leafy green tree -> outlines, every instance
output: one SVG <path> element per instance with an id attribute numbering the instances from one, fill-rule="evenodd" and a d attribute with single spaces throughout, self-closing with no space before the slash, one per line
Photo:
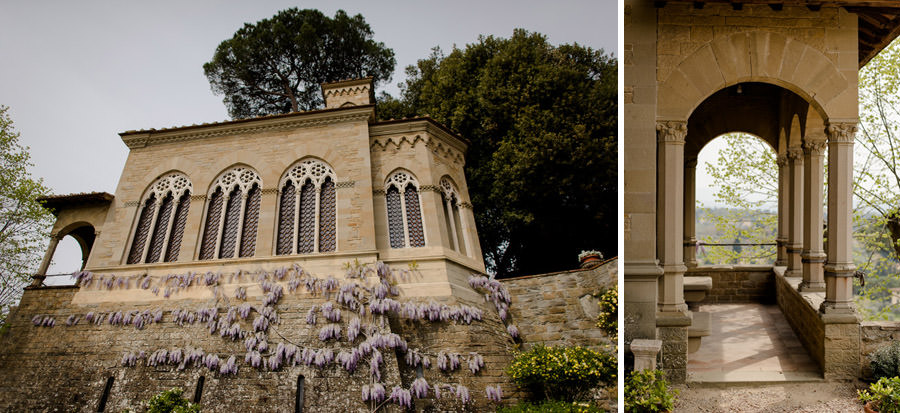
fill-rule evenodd
<path id="1" fill-rule="evenodd" d="M 715 164 L 705 164 L 705 169 L 713 181 L 711 185 L 716 188 L 714 199 L 726 208 L 706 209 L 699 201 L 698 216 L 701 222 L 712 222 L 716 232 L 698 237 L 705 243 L 749 243 L 754 244 L 773 243 L 777 235 L 777 218 L 778 180 L 775 153 L 762 139 L 740 133 L 732 133 L 721 136 L 725 141 L 724 148 L 719 151 Z M 776 252 L 775 246 L 755 246 L 731 247 L 703 246 L 703 254 L 697 253 L 701 264 L 757 264 L 773 262 Z M 698 236 L 702 227 L 698 227 Z"/>
<path id="2" fill-rule="evenodd" d="M 487 266 L 500 277 L 573 268 L 580 250 L 599 249 L 606 256 L 616 256 L 617 206 L 617 150 L 616 143 L 617 99 L 616 60 L 602 51 L 576 45 L 551 46 L 544 35 L 517 29 L 509 39 L 488 36 L 445 55 L 437 47 L 429 57 L 406 69 L 407 80 L 402 85 L 399 99 L 383 94 L 379 98 L 378 117 L 385 119 L 427 114 L 470 140 L 466 166 L 467 181 Z"/>
<path id="3" fill-rule="evenodd" d="M 291 8 L 279 12 L 271 18 L 262 20 L 254 24 L 247 23 L 229 39 L 222 42 L 217 48 L 211 61 L 204 64 L 203 68 L 214 93 L 224 95 L 224 101 L 232 118 L 243 118 L 320 108 L 323 103 L 319 84 L 351 78 L 373 77 L 376 84 L 390 80 L 395 65 L 394 52 L 382 43 L 373 41 L 373 32 L 361 15 L 349 16 L 341 9 L 331 19 L 317 10 Z"/>
<path id="4" fill-rule="evenodd" d="M 28 149 L 19 143 L 19 134 L 15 129 L 7 107 L 0 105 L 0 322 L 6 319 L 10 306 L 17 303 L 25 286 L 31 281 L 31 277 L 41 260 L 53 219 L 53 215 L 43 208 L 36 198 L 50 193 L 41 180 L 32 178 L 27 168 L 32 166 Z"/>

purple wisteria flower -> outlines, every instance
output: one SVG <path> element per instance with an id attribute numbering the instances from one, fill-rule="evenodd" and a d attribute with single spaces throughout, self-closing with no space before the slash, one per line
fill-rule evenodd
<path id="1" fill-rule="evenodd" d="M 502 392 L 501 388 L 498 384 L 496 387 L 486 386 L 485 390 L 487 399 L 494 402 L 500 402 L 502 398 Z"/>
<path id="2" fill-rule="evenodd" d="M 246 300 L 246 288 L 244 287 L 238 287 L 235 289 L 235 293 L 234 295 L 235 299 L 240 300 Z"/>
<path id="3" fill-rule="evenodd" d="M 348 342 L 352 343 L 360 333 L 361 325 L 360 321 L 358 317 L 354 317 L 350 322 L 347 329 Z"/>
<path id="4" fill-rule="evenodd" d="M 95 317 L 95 315 L 93 311 L 89 312 L 85 315 L 85 321 L 89 323 L 93 322 Z"/>
<path id="5" fill-rule="evenodd" d="M 243 319 L 247 319 L 249 316 L 252 307 L 249 303 L 245 303 L 238 307 L 238 315 Z"/>
<path id="6" fill-rule="evenodd" d="M 259 352 L 254 350 L 251 350 L 246 353 L 244 361 L 245 363 L 250 365 L 255 368 L 259 368 L 263 364 L 262 357 Z"/>
<path id="7" fill-rule="evenodd" d="M 80 320 L 80 317 L 75 315 L 71 315 L 67 318 L 66 323 L 67 326 L 72 326 L 77 325 L 79 320 Z"/>
<path id="8" fill-rule="evenodd" d="M 309 310 L 307 313 L 306 318 L 306 323 L 310 325 L 316 325 L 317 319 L 316 315 L 317 311 L 317 306 L 313 305 Z"/>
<path id="9" fill-rule="evenodd" d="M 164 365 L 167 361 L 167 356 L 168 352 L 164 349 L 158 349 L 149 356 L 147 360 L 147 365 L 150 366 Z"/>
<path id="10" fill-rule="evenodd" d="M 339 340 L 341 335 L 341 329 L 340 325 L 336 324 L 330 324 L 323 327 L 319 330 L 319 338 L 322 342 L 331 339 Z"/>
<path id="11" fill-rule="evenodd" d="M 359 361 L 361 357 L 359 351 L 355 348 L 348 352 L 343 350 L 338 353 L 336 357 L 336 360 L 347 372 L 352 374 L 356 369 Z"/>
<path id="12" fill-rule="evenodd" d="M 456 391 L 456 395 L 463 404 L 466 404 L 471 400 L 470 397 L 468 388 L 460 384 L 461 385 L 457 385 Z"/>
<path id="13" fill-rule="evenodd" d="M 211 371 L 215 372 L 219 368 L 220 362 L 221 362 L 217 354 L 208 354 L 202 359 L 202 364 L 206 367 Z"/>
<path id="14" fill-rule="evenodd" d="M 429 386 L 427 382 L 424 378 L 420 377 L 413 381 L 410 388 L 410 392 L 415 398 L 421 399 L 427 397 Z"/>
<path id="15" fill-rule="evenodd" d="M 373 350 L 373 352 L 369 362 L 370 366 L 369 371 L 370 375 L 376 380 L 380 380 L 381 378 L 380 366 L 383 362 L 383 358 L 381 354 L 378 350 Z"/>
<path id="16" fill-rule="evenodd" d="M 390 397 L 390 400 L 395 403 L 402 407 L 410 408 L 412 405 L 410 392 L 409 391 L 398 386 L 395 386 L 392 390 Z"/>
<path id="17" fill-rule="evenodd" d="M 507 326 L 507 330 L 510 335 L 514 338 L 518 338 L 519 336 L 519 332 L 518 328 L 515 325 L 511 324 Z"/>
<path id="18" fill-rule="evenodd" d="M 219 372 L 223 375 L 237 375 L 238 371 L 238 367 L 236 364 L 234 354 L 226 361 L 226 363 L 221 366 Z"/>
<path id="19" fill-rule="evenodd" d="M 468 366 L 469 370 L 474 374 L 477 374 L 484 365 L 483 359 L 481 355 L 475 352 L 471 352 L 469 357 Z"/>
<path id="20" fill-rule="evenodd" d="M 377 403 L 379 403 L 385 400 L 386 392 L 384 386 L 380 383 L 375 382 L 372 386 L 367 385 L 363 385 L 362 390 L 362 397 L 363 401 L 371 401 Z"/>

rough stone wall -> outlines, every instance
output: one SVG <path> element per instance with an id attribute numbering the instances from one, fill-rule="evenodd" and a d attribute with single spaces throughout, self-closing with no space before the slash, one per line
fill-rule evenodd
<path id="1" fill-rule="evenodd" d="M 801 293 L 796 290 L 801 280 L 799 277 L 785 277 L 781 274 L 776 272 L 777 302 L 782 311 L 798 338 L 811 356 L 822 368 L 825 363 L 825 351 L 824 344 L 826 331 L 817 310 L 818 306 L 821 302 L 822 293 Z"/>
<path id="2" fill-rule="evenodd" d="M 597 325 L 597 317 L 599 309 L 595 295 L 615 285 L 618 279 L 617 268 L 618 259 L 614 258 L 593 269 L 568 271 L 501 280 L 512 295 L 511 318 L 519 330 L 522 341 L 527 345 L 538 343 L 555 346 L 566 345 L 580 345 L 599 350 L 611 345 L 615 345 Z"/>
<path id="3" fill-rule="evenodd" d="M 860 377 L 866 379 L 873 379 L 870 364 L 869 355 L 876 350 L 887 345 L 891 344 L 891 342 L 900 340 L 900 322 L 894 321 L 866 321 L 860 325 Z"/>
<path id="4" fill-rule="evenodd" d="M 254 368 L 244 362 L 245 349 L 243 340 L 234 341 L 209 332 L 205 323 L 179 325 L 173 322 L 173 309 L 197 310 L 215 305 L 213 300 L 183 299 L 176 292 L 171 299 L 139 303 L 103 302 L 88 304 L 73 302 L 79 287 L 45 287 L 26 290 L 18 309 L 10 318 L 11 328 L 0 341 L 0 411 L 96 411 L 109 376 L 114 378 L 105 411 L 116 412 L 132 408 L 160 391 L 175 387 L 183 388 L 187 397 L 192 397 L 199 377 L 205 377 L 201 402 L 204 412 L 253 412 L 294 411 L 298 375 L 304 375 L 304 411 L 368 411 L 368 406 L 361 401 L 361 387 L 370 383 L 367 358 L 363 358 L 354 374 L 349 374 L 336 362 L 322 369 L 302 364 L 273 371 Z M 464 406 L 444 392 L 444 397 L 438 402 L 430 392 L 428 399 L 414 400 L 417 409 L 452 411 L 481 411 L 494 408 L 485 398 L 485 385 L 501 385 L 506 402 L 516 402 L 517 394 L 502 372 L 510 359 L 513 342 L 492 305 L 481 300 L 465 301 L 451 299 L 448 305 L 463 304 L 483 309 L 483 320 L 471 323 L 411 321 L 392 316 L 382 331 L 397 333 L 407 341 L 410 349 L 418 349 L 431 354 L 431 368 L 422 371 L 429 384 L 467 385 L 473 402 Z M 327 323 L 320 312 L 317 326 L 306 324 L 306 315 L 310 307 L 336 298 L 302 292 L 302 286 L 295 293 L 286 292 L 275 308 L 280 320 L 269 333 L 270 351 L 280 342 L 311 348 L 351 349 L 346 339 L 351 312 L 342 307 L 342 340 L 323 342 L 318 339 L 318 330 Z M 235 376 L 222 375 L 202 367 L 191 367 L 179 372 L 171 365 L 148 367 L 141 359 L 135 367 L 122 367 L 123 354 L 142 350 L 149 356 L 155 349 L 201 348 L 207 353 L 217 354 L 224 362 L 230 354 L 236 357 L 239 370 Z M 132 326 L 87 323 L 84 319 L 87 312 L 103 312 L 163 309 L 163 320 L 139 330 Z M 382 379 L 389 395 L 394 384 L 408 389 L 417 372 L 403 361 L 403 354 L 385 349 Z M 437 369 L 435 354 L 440 351 L 460 353 L 461 369 L 448 374 Z M 479 352 L 486 366 L 475 375 L 466 368 L 469 352 Z M 57 323 L 52 327 L 36 327 L 31 320 L 36 315 L 53 317 Z M 262 296 L 248 294 L 247 302 L 260 309 Z M 240 321 L 243 330 L 252 330 L 250 324 L 256 315 L 255 310 L 248 319 Z M 82 318 L 76 326 L 66 326 L 66 320 L 72 314 Z M 218 303 L 220 317 L 229 304 L 221 294 Z M 211 289 L 195 286 L 187 289 Z M 188 293 L 185 297 L 202 296 Z M 389 406 L 388 411 L 400 410 Z"/>
<path id="5" fill-rule="evenodd" d="M 700 304 L 737 303 L 755 302 L 764 303 L 774 303 L 775 281 L 771 266 L 736 266 L 718 267 L 701 267 L 689 269 L 685 276 L 700 276 L 711 277 L 713 285 L 705 300 Z"/>

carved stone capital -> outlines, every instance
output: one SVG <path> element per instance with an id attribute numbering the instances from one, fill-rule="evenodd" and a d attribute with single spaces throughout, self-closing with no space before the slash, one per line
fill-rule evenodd
<path id="1" fill-rule="evenodd" d="M 683 121 L 661 121 L 656 124 L 657 136 L 657 141 L 661 143 L 665 143 L 684 144 L 687 131 L 687 122 Z"/>
<path id="2" fill-rule="evenodd" d="M 803 152 L 802 148 L 798 147 L 793 147 L 788 149 L 786 154 L 787 158 L 790 162 L 795 164 L 802 163 L 803 157 Z"/>
<path id="3" fill-rule="evenodd" d="M 857 129 L 857 124 L 850 122 L 840 122 L 838 123 L 829 123 L 826 128 L 826 132 L 829 142 L 844 143 L 853 143 Z"/>
<path id="4" fill-rule="evenodd" d="M 784 155 L 778 155 L 776 158 L 776 162 L 779 167 L 783 167 L 787 165 L 788 160 L 786 154 L 782 154 Z"/>
<path id="5" fill-rule="evenodd" d="M 810 154 L 819 156 L 823 154 L 826 146 L 826 141 L 817 141 L 809 140 L 804 142 L 802 146 L 805 154 Z"/>

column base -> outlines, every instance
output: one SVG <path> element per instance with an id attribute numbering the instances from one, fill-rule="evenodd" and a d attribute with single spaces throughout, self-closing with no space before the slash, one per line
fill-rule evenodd
<path id="1" fill-rule="evenodd" d="M 826 292 L 826 282 L 809 282 L 803 281 L 798 287 L 798 291 L 803 292 Z"/>
<path id="2" fill-rule="evenodd" d="M 686 379 L 687 374 L 688 344 L 688 328 L 692 322 L 692 317 L 691 313 L 673 312 L 661 312 L 656 314 L 658 330 L 658 339 L 662 340 L 661 357 L 661 368 L 665 373 L 668 380 L 673 383 L 683 383 Z"/>

